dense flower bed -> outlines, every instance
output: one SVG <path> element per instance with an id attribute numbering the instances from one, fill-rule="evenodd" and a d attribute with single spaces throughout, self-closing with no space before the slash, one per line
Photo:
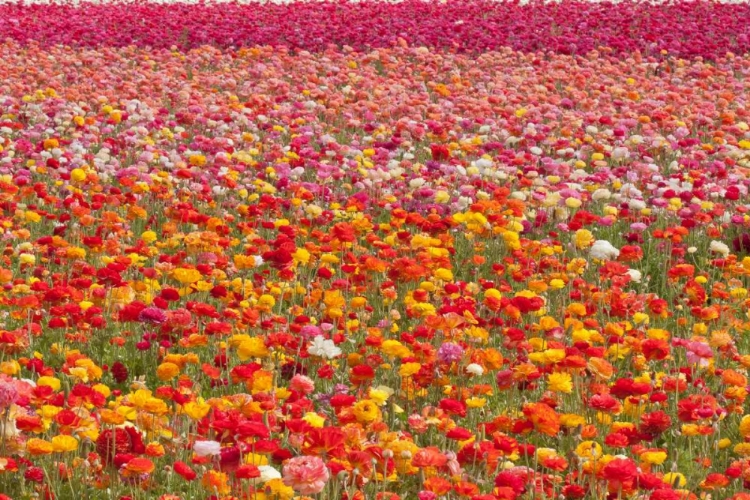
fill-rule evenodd
<path id="1" fill-rule="evenodd" d="M 533 2 L 526 4 L 480 0 L 437 2 L 433 1 L 408 0 L 403 2 L 296 2 L 277 4 L 210 3 L 195 5 L 179 3 L 153 4 L 145 2 L 103 3 L 83 3 L 79 6 L 67 6 L 54 3 L 21 6 L 12 3 L 0 6 L 0 40 L 11 38 L 23 43 L 59 44 L 98 47 L 102 45 L 193 48 L 206 44 L 221 47 L 266 45 L 287 46 L 294 49 L 323 50 L 330 44 L 360 49 L 393 47 L 401 38 L 410 44 L 473 52 L 509 47 L 523 51 L 550 51 L 566 54 L 585 54 L 604 45 L 624 55 L 639 51 L 648 55 L 659 55 L 663 50 L 675 56 L 712 58 L 722 57 L 728 52 L 743 53 L 750 49 L 750 3 L 728 4 L 708 1 L 652 3 L 646 2 L 595 3 L 576 1 L 553 3 Z"/>
<path id="2" fill-rule="evenodd" d="M 712 4 L 533 5 L 409 2 L 280 6 L 170 6 L 0 6 L 0 91 L 0 498 L 226 499 L 471 500 L 626 498 L 659 500 L 750 499 L 750 414 L 745 414 L 750 363 L 750 133 L 748 103 L 750 64 L 739 6 Z M 635 33 L 654 34 L 645 46 Z"/>

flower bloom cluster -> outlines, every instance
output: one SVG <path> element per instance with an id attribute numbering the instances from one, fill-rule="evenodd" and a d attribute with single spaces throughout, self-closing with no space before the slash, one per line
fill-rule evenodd
<path id="1" fill-rule="evenodd" d="M 750 499 L 750 417 L 746 410 L 750 364 L 750 64 L 745 7 L 708 3 L 647 5 L 434 3 L 409 1 L 399 4 L 183 5 L 0 6 L 0 317 L 0 500 L 35 498 L 325 500 L 520 500 L 534 498 L 683 500 Z"/>
<path id="2" fill-rule="evenodd" d="M 330 45 L 349 46 L 359 50 L 392 47 L 401 39 L 413 45 L 461 51 L 480 52 L 507 47 L 522 51 L 551 51 L 566 54 L 585 54 L 602 46 L 622 55 L 638 51 L 652 56 L 664 51 L 677 56 L 713 58 L 723 56 L 726 52 L 743 53 L 750 50 L 750 4 L 704 0 L 597 2 L 566 0 L 561 2 L 472 0 L 426 1 L 419 0 L 350 2 L 346 0 L 268 3 L 227 1 L 190 3 L 174 2 L 62 2 L 21 4 L 14 2 L 0 4 L 0 40 L 11 39 L 24 43 L 58 44 L 90 47 L 135 45 L 150 47 L 191 49 L 207 44 L 218 47 L 229 48 L 271 45 L 300 50 L 324 50 Z"/>

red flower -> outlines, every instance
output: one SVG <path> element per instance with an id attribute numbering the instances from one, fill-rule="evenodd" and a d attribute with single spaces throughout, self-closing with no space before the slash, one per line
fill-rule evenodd
<path id="1" fill-rule="evenodd" d="M 617 491 L 623 489 L 630 489 L 638 474 L 637 467 L 634 461 L 630 459 L 626 459 L 616 458 L 607 464 L 602 471 L 602 477 L 609 482 L 610 491 Z"/>
<path id="2" fill-rule="evenodd" d="M 656 411 L 642 415 L 639 431 L 652 437 L 658 436 L 669 428 L 672 423 L 671 417 L 662 411 Z"/>
<path id="3" fill-rule="evenodd" d="M 120 361 L 116 361 L 112 366 L 110 371 L 113 377 L 117 383 L 122 383 L 126 381 L 129 375 L 127 367 L 122 363 Z"/>
<path id="4" fill-rule="evenodd" d="M 126 428 L 108 429 L 103 431 L 98 437 L 96 443 L 97 452 L 101 455 L 105 462 L 112 463 L 116 454 L 132 453 L 140 454 L 146 451 L 141 436 L 135 428 L 131 427 Z"/>
<path id="5" fill-rule="evenodd" d="M 571 485 L 566 485 L 562 490 L 563 497 L 567 500 L 577 500 L 585 498 L 587 493 L 587 489 L 582 486 L 575 484 Z"/>
<path id="6" fill-rule="evenodd" d="M 44 479 L 44 470 L 39 467 L 33 466 L 26 469 L 24 473 L 24 479 L 31 482 L 42 483 Z"/>
<path id="7" fill-rule="evenodd" d="M 460 401 L 447 398 L 443 398 L 439 403 L 438 407 L 443 410 L 452 415 L 457 415 L 461 417 L 465 417 L 467 410 L 466 404 Z"/>
<path id="8" fill-rule="evenodd" d="M 506 487 L 512 489 L 515 494 L 519 495 L 524 493 L 526 489 L 526 478 L 518 474 L 508 471 L 503 471 L 496 476 L 494 482 L 495 486 L 499 488 Z"/>
<path id="9" fill-rule="evenodd" d="M 185 479 L 185 480 L 190 481 L 194 480 L 198 476 L 189 465 L 181 461 L 176 461 L 173 466 L 174 471 Z"/>
<path id="10" fill-rule="evenodd" d="M 251 479 L 255 478 L 260 477 L 260 471 L 258 467 L 254 465 L 250 464 L 243 464 L 235 471 L 235 476 L 240 479 Z"/>

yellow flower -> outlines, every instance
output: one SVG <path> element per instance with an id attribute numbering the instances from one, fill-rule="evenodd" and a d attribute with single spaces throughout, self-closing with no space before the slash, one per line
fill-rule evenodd
<path id="1" fill-rule="evenodd" d="M 575 244 L 577 248 L 582 249 L 589 247 L 593 243 L 595 239 L 594 235 L 588 230 L 584 229 L 580 229 L 575 232 L 574 238 Z"/>
<path id="2" fill-rule="evenodd" d="M 308 412 L 303 416 L 302 420 L 308 423 L 311 427 L 316 428 L 323 428 L 325 423 L 325 418 L 313 412 Z"/>
<path id="3" fill-rule="evenodd" d="M 562 426 L 568 428 L 574 428 L 585 425 L 586 420 L 582 415 L 574 414 L 560 414 L 560 421 Z"/>
<path id="4" fill-rule="evenodd" d="M 157 237 L 156 232 L 148 230 L 150 231 L 146 231 L 141 234 L 141 238 L 145 243 L 149 244 L 153 242 L 157 239 Z"/>
<path id="5" fill-rule="evenodd" d="M 640 456 L 640 460 L 644 463 L 651 465 L 661 465 L 665 461 L 667 457 L 667 452 L 660 450 L 648 450 L 650 451 L 643 452 Z"/>
<path id="6" fill-rule="evenodd" d="M 211 406 L 205 402 L 201 397 L 196 401 L 191 401 L 184 404 L 182 408 L 183 408 L 184 413 L 194 420 L 199 420 L 206 416 L 210 412 Z"/>
<path id="7" fill-rule="evenodd" d="M 60 453 L 68 452 L 77 450 L 78 446 L 78 440 L 72 436 L 66 435 L 58 435 L 52 438 L 51 443 L 55 452 Z"/>
<path id="8" fill-rule="evenodd" d="M 402 364 L 399 370 L 399 375 L 402 377 L 408 377 L 412 376 L 418 372 L 421 368 L 421 363 L 412 362 L 408 363 Z"/>
<path id="9" fill-rule="evenodd" d="M 676 472 L 669 472 L 663 476 L 663 482 L 670 485 L 674 487 L 683 487 L 686 483 L 686 479 L 684 475 L 680 473 Z"/>
<path id="10" fill-rule="evenodd" d="M 584 441 L 577 446 L 575 452 L 580 458 L 592 459 L 596 459 L 602 456 L 602 449 L 601 445 L 593 441 Z"/>
<path id="11" fill-rule="evenodd" d="M 548 389 L 553 392 L 557 392 L 569 394 L 573 391 L 573 387 L 572 378 L 569 373 L 560 373 L 556 372 L 552 373 L 548 376 Z"/>
<path id="12" fill-rule="evenodd" d="M 367 424 L 380 419 L 381 415 L 380 409 L 378 407 L 372 400 L 361 400 L 354 404 L 352 411 L 357 420 L 361 423 Z"/>
<path id="13" fill-rule="evenodd" d="M 76 168 L 72 170 L 70 174 L 71 178 L 74 182 L 82 182 L 86 179 L 86 175 L 85 171 L 79 168 Z"/>
<path id="14" fill-rule="evenodd" d="M 240 343 L 237 349 L 238 356 L 241 361 L 245 361 L 251 358 L 263 358 L 268 356 L 269 352 L 262 338 L 254 337 Z"/>
<path id="15" fill-rule="evenodd" d="M 480 408 L 484 406 L 486 404 L 487 400 L 486 398 L 472 397 L 466 400 L 466 404 L 468 408 Z"/>
<path id="16" fill-rule="evenodd" d="M 454 278 L 453 274 L 450 270 L 443 268 L 438 268 L 434 273 L 434 277 L 439 280 L 444 281 L 452 281 Z"/>
<path id="17" fill-rule="evenodd" d="M 568 208 L 579 208 L 582 204 L 581 200 L 578 199 L 573 197 L 568 197 L 570 198 L 566 198 L 565 203 Z"/>
<path id="18" fill-rule="evenodd" d="M 401 358 L 406 357 L 411 355 L 411 351 L 406 347 L 396 340 L 388 339 L 390 340 L 386 340 L 382 343 L 380 348 L 382 352 L 388 356 Z"/>
<path id="19" fill-rule="evenodd" d="M 295 495 L 293 488 L 284 484 L 283 479 L 272 479 L 263 484 L 268 493 L 265 494 L 266 500 L 292 500 Z"/>
<path id="20" fill-rule="evenodd" d="M 745 415 L 742 419 L 739 426 L 739 430 L 740 434 L 744 437 L 747 437 L 750 433 L 750 415 Z"/>
<path id="21" fill-rule="evenodd" d="M 389 388 L 380 386 L 376 388 L 371 388 L 368 395 L 371 400 L 378 406 L 382 406 L 385 404 L 392 393 Z"/>
<path id="22" fill-rule="evenodd" d="M 176 268 L 172 273 L 172 277 L 179 282 L 184 285 L 188 285 L 194 283 L 198 281 L 202 278 L 202 274 L 198 271 L 194 269 L 182 268 Z"/>
<path id="23" fill-rule="evenodd" d="M 252 453 L 248 453 L 245 457 L 244 463 L 259 466 L 264 465 L 268 465 L 268 459 L 265 455 Z"/>
<path id="24" fill-rule="evenodd" d="M 56 378 L 48 376 L 41 376 L 37 381 L 37 386 L 48 386 L 52 388 L 56 392 L 60 390 L 61 384 L 60 380 Z"/>
<path id="25" fill-rule="evenodd" d="M 294 262 L 300 264 L 305 264 L 309 263 L 311 256 L 310 252 L 303 248 L 297 248 L 292 255 Z"/>
<path id="26" fill-rule="evenodd" d="M 204 166 L 206 163 L 206 157 L 203 155 L 198 154 L 194 154 L 190 156 L 188 161 L 191 166 Z"/>
<path id="27" fill-rule="evenodd" d="M 275 306 L 276 302 L 275 298 L 271 295 L 267 294 L 262 294 L 258 299 L 258 309 L 266 312 L 270 311 Z"/>

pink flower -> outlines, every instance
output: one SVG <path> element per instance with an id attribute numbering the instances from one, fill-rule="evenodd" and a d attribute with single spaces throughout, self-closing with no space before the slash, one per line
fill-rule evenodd
<path id="1" fill-rule="evenodd" d="M 283 468 L 283 483 L 304 495 L 316 494 L 322 491 L 329 478 L 329 472 L 322 459 L 312 456 L 299 456 L 291 459 L 287 461 Z"/>
<path id="2" fill-rule="evenodd" d="M 308 394 L 314 391 L 315 387 L 314 385 L 314 381 L 308 377 L 304 375 L 297 374 L 291 379 L 290 383 L 289 388 L 293 390 L 304 394 Z"/>
<path id="3" fill-rule="evenodd" d="M 0 409 L 4 409 L 10 407 L 18 399 L 19 395 L 18 391 L 15 386 L 10 382 L 0 381 Z"/>

